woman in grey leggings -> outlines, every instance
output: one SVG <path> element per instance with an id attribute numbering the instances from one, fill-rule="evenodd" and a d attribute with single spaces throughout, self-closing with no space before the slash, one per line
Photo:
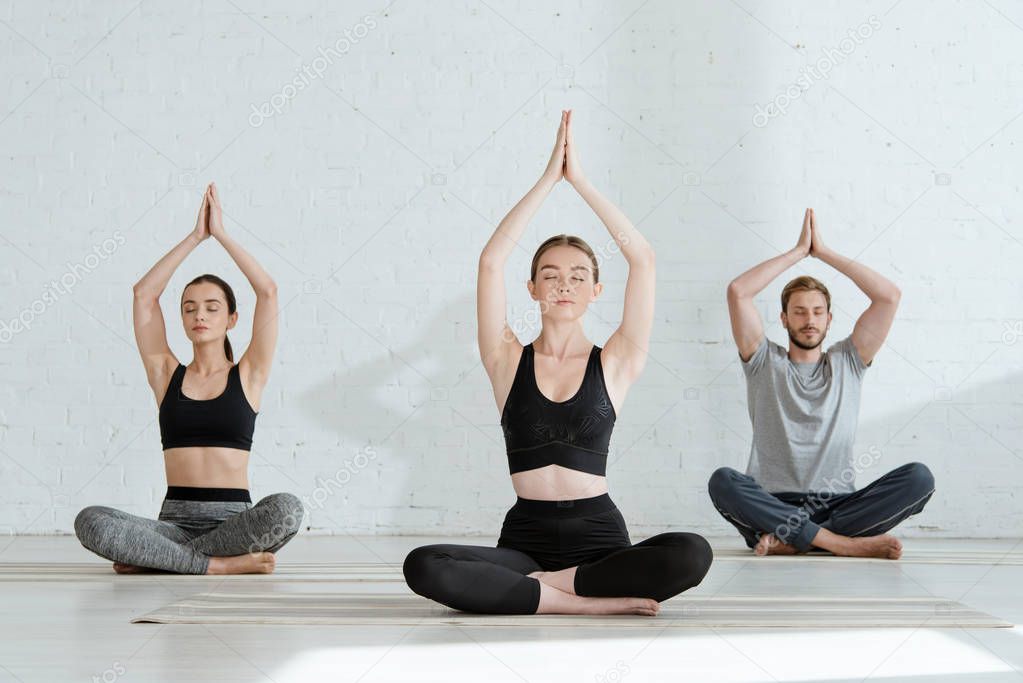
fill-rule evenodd
<path id="1" fill-rule="evenodd" d="M 119 574 L 153 570 L 195 574 L 270 573 L 274 568 L 274 553 L 298 532 L 304 512 L 299 498 L 280 492 L 251 505 L 247 480 L 248 459 L 260 398 L 268 377 L 277 338 L 277 296 L 275 283 L 250 254 L 224 232 L 218 189 L 211 183 L 206 189 L 194 231 L 167 254 L 134 286 L 133 320 L 138 347 L 157 402 L 168 489 L 157 521 L 107 507 L 89 506 L 80 512 L 75 521 L 75 532 L 84 547 L 111 561 Z M 159 298 L 177 267 L 198 244 L 211 236 L 221 243 L 251 284 L 256 294 L 251 343 L 236 365 L 226 332 L 237 324 L 236 297 L 226 282 L 213 275 L 201 275 L 190 282 L 182 292 L 181 313 L 185 332 L 193 345 L 193 362 L 182 366 L 169 348 Z"/>

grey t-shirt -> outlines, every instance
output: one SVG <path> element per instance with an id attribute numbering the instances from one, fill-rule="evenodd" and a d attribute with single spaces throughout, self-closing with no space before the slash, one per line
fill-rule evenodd
<path id="1" fill-rule="evenodd" d="M 851 335 L 829 346 L 816 363 L 796 363 L 791 361 L 785 348 L 765 337 L 749 360 L 741 363 L 747 380 L 748 408 L 753 427 L 752 447 L 747 473 L 769 492 L 849 492 L 855 490 L 855 472 L 852 452 L 858 420 L 862 379 L 866 367 L 854 346 Z"/>

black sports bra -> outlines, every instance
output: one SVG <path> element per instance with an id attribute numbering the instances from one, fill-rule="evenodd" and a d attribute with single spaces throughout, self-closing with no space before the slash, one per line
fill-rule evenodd
<path id="1" fill-rule="evenodd" d="M 582 384 L 574 396 L 563 402 L 552 401 L 541 393 L 536 382 L 533 346 L 531 342 L 523 348 L 512 386 L 505 404 L 501 419 L 511 474 L 551 465 L 556 465 L 601 476 L 605 475 L 609 443 L 616 416 L 606 389 L 600 357 L 601 348 L 594 345 L 591 350 Z"/>
<path id="2" fill-rule="evenodd" d="M 200 400 L 192 399 L 184 395 L 181 389 L 186 367 L 179 363 L 173 374 L 164 397 L 159 407 L 159 422 L 163 449 L 196 446 L 218 446 L 250 451 L 257 412 L 253 410 L 244 394 L 237 363 L 229 369 L 227 386 L 221 395 L 212 399 Z"/>

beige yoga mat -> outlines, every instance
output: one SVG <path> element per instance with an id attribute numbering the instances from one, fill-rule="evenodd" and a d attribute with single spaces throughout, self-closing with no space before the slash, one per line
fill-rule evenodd
<path id="1" fill-rule="evenodd" d="M 517 616 L 483 615 L 458 612 L 415 595 L 326 593 L 226 593 L 210 592 L 178 600 L 152 612 L 132 619 L 132 623 L 197 624 L 290 624 L 530 626 L 669 628 L 923 628 L 1011 628 L 1013 624 L 953 601 L 930 598 L 716 597 L 704 598 L 682 597 L 663 602 L 658 617 L 626 616 L 532 615 Z"/>
<path id="2" fill-rule="evenodd" d="M 314 563 L 278 564 L 274 573 L 268 575 L 258 574 L 230 575 L 180 575 L 164 572 L 159 572 L 119 575 L 113 571 L 111 564 L 87 563 L 6 563 L 0 564 L 0 582 L 93 581 L 150 581 L 154 580 L 239 581 L 262 581 L 311 583 L 358 582 L 404 582 L 400 563 L 390 565 L 383 563 Z"/>
<path id="3" fill-rule="evenodd" d="M 263 580 L 313 582 L 403 582 L 400 560 L 393 563 L 373 562 L 343 562 L 291 563 L 285 555 L 272 575 L 217 576 L 219 581 L 240 581 Z M 76 563 L 0 563 L 0 582 L 26 581 L 109 580 L 116 577 L 109 564 L 93 562 Z M 951 564 L 968 565 L 1023 566 L 1023 551 L 914 549 L 908 549 L 897 563 L 910 564 Z M 861 563 L 868 562 L 891 564 L 891 560 L 864 558 L 849 558 L 814 552 L 792 556 L 781 555 L 757 558 L 749 549 L 715 549 L 714 562 L 732 561 Z M 164 579 L 175 575 L 164 573 L 151 573 L 117 577 L 122 580 Z"/>
<path id="4" fill-rule="evenodd" d="M 904 550 L 902 557 L 897 561 L 906 564 L 956 564 L 979 565 L 1023 565 L 1023 551 L 1015 550 L 966 550 L 924 549 L 911 547 Z M 827 552 L 815 551 L 794 555 L 773 555 L 762 558 L 754 555 L 751 549 L 728 548 L 730 549 L 714 549 L 714 561 L 751 559 L 773 561 L 782 561 L 869 562 L 889 563 L 893 560 L 877 558 L 856 558 L 835 556 Z"/>

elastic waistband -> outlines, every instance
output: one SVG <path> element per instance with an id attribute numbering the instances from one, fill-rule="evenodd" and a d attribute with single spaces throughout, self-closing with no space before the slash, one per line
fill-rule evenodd
<path id="1" fill-rule="evenodd" d="M 578 499 L 560 500 L 547 500 L 527 499 L 518 497 L 511 509 L 529 516 L 567 518 L 597 514 L 617 509 L 608 492 L 594 497 Z"/>
<path id="2" fill-rule="evenodd" d="M 173 500 L 229 502 L 252 502 L 248 489 L 228 488 L 215 488 L 180 486 L 168 486 L 166 495 L 166 499 Z"/>

